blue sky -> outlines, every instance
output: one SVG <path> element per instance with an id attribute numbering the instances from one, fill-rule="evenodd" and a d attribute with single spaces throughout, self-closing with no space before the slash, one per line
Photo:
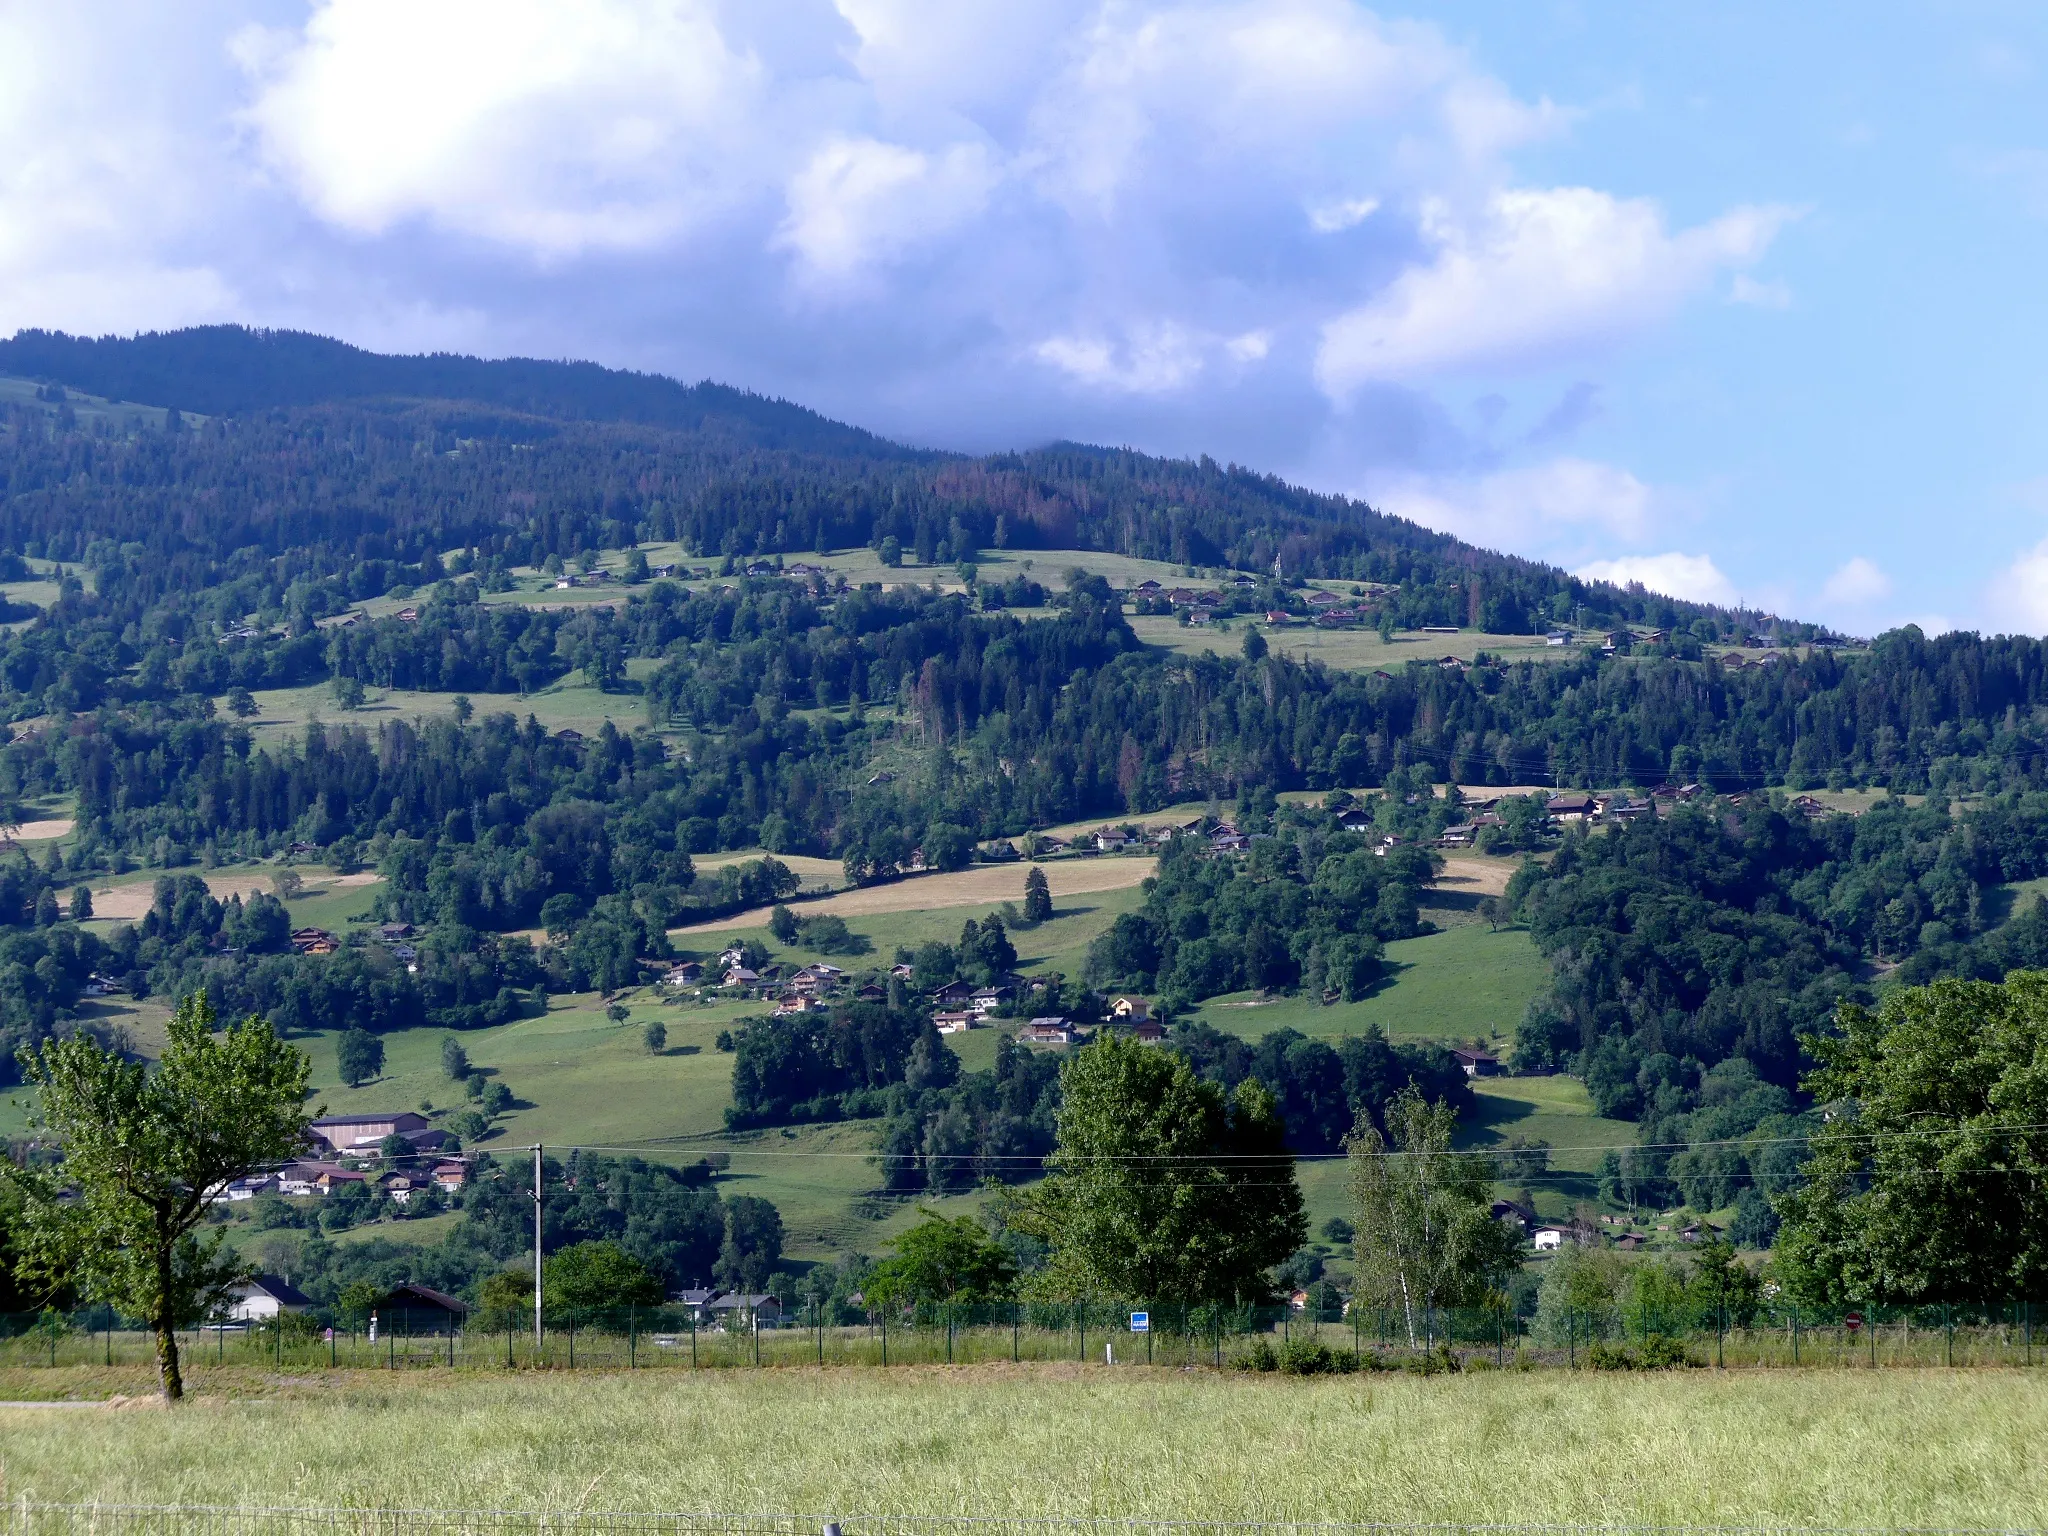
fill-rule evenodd
<path id="1" fill-rule="evenodd" d="M 2048 476 L 2040 271 L 2048 228 L 2048 12 L 2013 4 L 1613 6 L 1524 0 L 1368 10 L 1341 0 L 580 0 L 192 0 L 182 7 L 90 0 L 64 7 L 0 6 L 0 325 L 110 332 L 228 319 L 315 329 L 383 349 L 575 356 L 761 388 L 911 441 L 976 450 L 1071 437 L 1245 462 L 1572 569 L 1829 620 L 1863 634 L 1900 622 L 2048 632 Z"/>

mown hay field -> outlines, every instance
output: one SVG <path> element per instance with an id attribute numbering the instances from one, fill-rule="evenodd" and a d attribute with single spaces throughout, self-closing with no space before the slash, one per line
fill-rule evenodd
<path id="1" fill-rule="evenodd" d="M 198 1394 L 175 1412 L 0 1409 L 5 1498 L 203 1503 L 1080 1516 L 1417 1522 L 1874 1527 L 2033 1526 L 2048 1499 L 2048 1379 L 2016 1371 L 1712 1373 L 1624 1376 L 1494 1373 L 1432 1378 L 1375 1375 L 1314 1380 L 1094 1366 L 860 1370 L 448 1377 L 360 1372 L 336 1383 L 198 1372 Z M 0 1394 L 12 1399 L 66 1383 L 82 1394 L 145 1390 L 142 1375 L 5 1372 Z"/>

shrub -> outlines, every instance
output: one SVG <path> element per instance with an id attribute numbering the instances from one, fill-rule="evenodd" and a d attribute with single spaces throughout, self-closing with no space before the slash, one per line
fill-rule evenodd
<path id="1" fill-rule="evenodd" d="M 1643 1340 L 1638 1358 L 1641 1369 L 1649 1370 L 1694 1367 L 1701 1363 L 1690 1354 L 1682 1340 L 1659 1334 L 1650 1334 Z"/>
<path id="2" fill-rule="evenodd" d="M 1249 1348 L 1233 1360 L 1235 1368 L 1246 1371 L 1271 1372 L 1279 1368 L 1279 1360 L 1269 1340 L 1261 1337 L 1254 1340 Z"/>
<path id="3" fill-rule="evenodd" d="M 1329 1373 L 1333 1368 L 1333 1359 L 1331 1350 L 1317 1339 L 1288 1339 L 1280 1348 L 1277 1358 L 1278 1369 L 1286 1374 L 1305 1376 Z"/>
<path id="4" fill-rule="evenodd" d="M 1588 1350 L 1588 1360 L 1592 1369 L 1606 1371 L 1629 1371 L 1639 1368 L 1635 1354 L 1624 1345 L 1600 1341 L 1595 1341 Z"/>

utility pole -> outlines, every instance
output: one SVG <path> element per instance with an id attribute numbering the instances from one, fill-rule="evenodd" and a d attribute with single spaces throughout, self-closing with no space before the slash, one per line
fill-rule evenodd
<path id="1" fill-rule="evenodd" d="M 534 1330 L 535 1364 L 539 1364 L 539 1353 L 542 1346 L 542 1327 L 543 1286 L 542 1275 L 543 1200 L 543 1146 L 537 1142 L 533 1147 L 534 1257 Z"/>

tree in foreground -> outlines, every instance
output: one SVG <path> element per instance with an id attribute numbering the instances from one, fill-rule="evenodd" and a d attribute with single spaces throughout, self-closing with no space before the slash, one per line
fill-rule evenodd
<path id="1" fill-rule="evenodd" d="M 1048 1178 L 1016 1197 L 1012 1225 L 1048 1244 L 1049 1280 L 1065 1293 L 1194 1303 L 1252 1301 L 1269 1291 L 1266 1272 L 1302 1246 L 1308 1228 L 1291 1156 L 1284 1147 L 1284 1126 L 1269 1092 L 1250 1078 L 1228 1099 L 1220 1086 L 1197 1077 L 1183 1057 L 1108 1032 L 1076 1053 L 1060 1074 L 1063 1102 Z"/>
<path id="2" fill-rule="evenodd" d="M 1819 1066 L 1802 1084 L 1826 1110 L 1801 1187 L 1778 1197 L 1777 1263 L 1795 1297 L 1818 1304 L 2031 1299 L 2048 1288 L 2048 978 L 2048 971 L 2020 971 L 1999 982 L 1947 981 L 1891 992 L 1876 1012 L 1846 1003 L 1838 1010 L 1839 1035 L 1804 1038 Z"/>
<path id="3" fill-rule="evenodd" d="M 968 1216 L 950 1219 L 921 1207 L 921 1221 L 892 1241 L 894 1254 L 875 1267 L 862 1289 L 871 1300 L 884 1305 L 903 1300 L 937 1300 L 967 1303 L 995 1300 L 1010 1295 L 1016 1280 L 1016 1263 L 1008 1250 L 994 1240 L 977 1220 Z"/>
<path id="4" fill-rule="evenodd" d="M 215 1035 L 212 1010 L 203 991 L 182 1001 L 169 1024 L 167 1044 L 154 1071 L 120 1057 L 81 1032 L 21 1056 L 27 1081 L 40 1090 L 40 1114 L 64 1151 L 61 1167 L 11 1171 L 24 1196 L 21 1264 L 39 1281 L 75 1283 L 84 1295 L 146 1320 L 155 1334 L 160 1387 L 167 1401 L 184 1395 L 175 1329 L 204 1315 L 242 1271 L 218 1232 L 204 1242 L 195 1233 L 207 1215 L 207 1192 L 300 1153 L 307 1129 L 308 1062 L 302 1053 L 279 1039 L 269 1022 L 254 1015 Z"/>
<path id="5" fill-rule="evenodd" d="M 1491 1216 L 1493 1169 L 1489 1158 L 1457 1156 L 1450 1147 L 1457 1117 L 1447 1102 L 1428 1103 L 1412 1084 L 1386 1106 L 1387 1138 L 1362 1113 L 1349 1140 L 1358 1301 L 1399 1311 L 1412 1347 L 1419 1345 L 1418 1319 L 1431 1308 L 1476 1304 L 1519 1261 L 1520 1233 Z"/>

